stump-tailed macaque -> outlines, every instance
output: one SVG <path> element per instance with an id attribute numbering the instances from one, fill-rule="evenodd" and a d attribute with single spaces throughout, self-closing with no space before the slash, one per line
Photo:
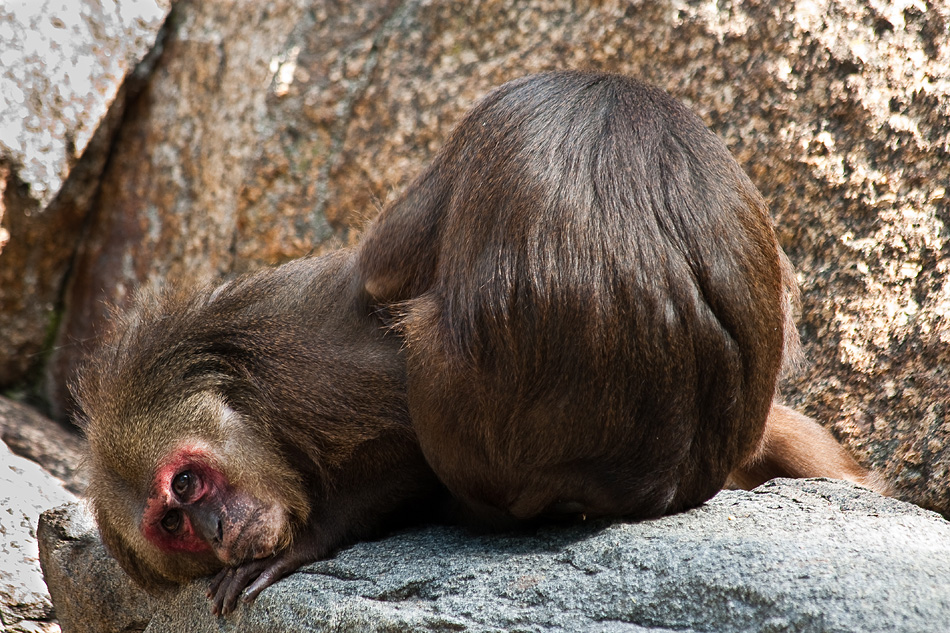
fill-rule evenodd
<path id="1" fill-rule="evenodd" d="M 307 258 L 241 278 L 214 289 L 175 292 L 142 301 L 122 318 L 81 376 L 77 388 L 89 444 L 90 497 L 104 543 L 132 578 L 149 590 L 220 571 L 209 595 L 217 612 L 230 612 L 244 587 L 249 598 L 304 563 L 322 558 L 343 544 L 375 534 L 396 520 L 415 519 L 437 500 L 441 488 L 422 457 L 408 418 L 401 344 L 360 303 L 352 250 L 344 250 L 319 258 Z"/>
<path id="2" fill-rule="evenodd" d="M 787 458 L 776 451 L 814 450 L 815 442 L 763 441 L 783 356 L 793 356 L 798 341 L 790 313 L 796 294 L 793 273 L 775 238 L 767 205 L 723 144 L 690 110 L 657 88 L 623 76 L 571 72 L 543 74 L 508 83 L 487 96 L 463 120 L 428 169 L 373 225 L 360 245 L 360 270 L 369 296 L 391 310 L 406 345 L 409 409 L 424 455 L 443 483 L 477 515 L 502 521 L 548 515 L 651 517 L 695 507 L 720 491 L 732 471 L 753 463 L 733 479 L 746 482 L 790 462 L 816 466 L 795 471 L 799 475 L 831 474 L 861 479 L 862 469 L 851 461 Z M 774 410 L 783 438 L 801 428 L 826 439 L 823 448 L 839 445 L 813 420 Z"/>
<path id="3" fill-rule="evenodd" d="M 497 525 L 550 517 L 653 517 L 698 506 L 728 483 L 751 486 L 777 475 L 840 477 L 875 485 L 827 431 L 806 417 L 773 403 L 779 369 L 798 344 L 791 318 L 795 279 L 775 238 L 765 202 L 721 142 L 687 109 L 659 89 L 616 75 L 569 72 L 531 76 L 499 87 L 467 114 L 430 166 L 380 217 L 357 248 L 260 272 L 209 290 L 143 303 L 120 323 L 83 376 L 78 391 L 91 448 L 92 500 L 104 540 L 133 577 L 151 586 L 219 571 L 210 591 L 216 611 L 228 612 L 244 589 L 248 598 L 302 564 L 389 524 L 391 515 L 437 502 L 443 483 L 470 515 Z"/>

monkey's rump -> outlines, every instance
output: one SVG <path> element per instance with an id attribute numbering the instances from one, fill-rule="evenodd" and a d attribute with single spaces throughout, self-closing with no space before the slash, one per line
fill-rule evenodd
<path id="1" fill-rule="evenodd" d="M 451 491 L 480 513 L 521 519 L 547 514 L 654 516 L 698 505 L 713 495 L 760 441 L 782 357 L 785 316 L 779 250 L 764 201 L 721 142 L 686 108 L 660 90 L 621 76 L 585 73 L 549 73 L 512 82 L 491 93 L 464 118 L 432 166 L 381 217 L 361 245 L 361 264 L 367 287 L 381 303 L 398 303 L 399 329 L 406 342 L 410 414 L 427 460 Z"/>

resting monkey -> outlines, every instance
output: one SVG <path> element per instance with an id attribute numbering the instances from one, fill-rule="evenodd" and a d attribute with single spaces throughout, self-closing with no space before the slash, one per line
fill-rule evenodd
<path id="1" fill-rule="evenodd" d="M 427 170 L 382 214 L 357 247 L 242 277 L 219 287 L 144 300 L 120 321 L 80 378 L 77 389 L 90 446 L 91 498 L 104 541 L 133 578 L 150 588 L 218 572 L 209 592 L 215 612 L 226 613 L 294 569 L 439 502 L 443 484 L 474 518 L 499 525 L 552 517 L 653 517 L 698 506 L 728 483 L 751 487 L 773 476 L 832 476 L 883 489 L 819 424 L 773 402 L 780 368 L 798 346 L 791 314 L 796 291 L 791 268 L 777 243 L 763 199 L 720 141 L 686 108 L 658 89 L 618 75 L 564 72 L 525 77 L 496 89 L 465 116 Z"/>
<path id="2" fill-rule="evenodd" d="M 650 517 L 698 506 L 721 489 L 732 472 L 734 484 L 754 485 L 774 476 L 830 474 L 877 486 L 818 423 L 773 403 L 780 366 L 798 356 L 798 338 L 792 315 L 798 292 L 791 266 L 777 243 L 765 201 L 719 139 L 692 112 L 660 90 L 623 76 L 554 72 L 508 83 L 489 95 L 466 116 L 425 173 L 371 226 L 360 247 L 361 274 L 372 300 L 393 310 L 406 347 L 410 415 L 427 461 L 452 492 L 480 515 L 521 518 L 561 513 Z"/>
<path id="3" fill-rule="evenodd" d="M 343 250 L 323 257 L 303 259 L 237 279 L 218 288 L 169 292 L 159 299 L 145 299 L 123 316 L 80 377 L 78 387 L 89 446 L 90 485 L 87 491 L 104 543 L 133 579 L 150 591 L 219 571 L 213 609 L 227 613 L 251 581 L 250 596 L 303 564 L 326 556 L 340 545 L 375 534 L 383 525 L 424 513 L 442 489 L 421 454 L 408 417 L 404 369 L 398 338 L 386 332 L 360 299 L 353 251 Z"/>

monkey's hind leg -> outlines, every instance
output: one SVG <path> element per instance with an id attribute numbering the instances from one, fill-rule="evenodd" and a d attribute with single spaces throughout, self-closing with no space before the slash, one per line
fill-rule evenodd
<path id="1" fill-rule="evenodd" d="M 767 420 L 765 432 L 759 448 L 744 465 L 731 472 L 727 486 L 751 489 L 775 477 L 803 478 L 808 477 L 824 477 L 851 481 L 887 496 L 891 493 L 890 487 L 879 475 L 860 466 L 830 432 L 814 420 L 787 407 L 773 403 Z"/>

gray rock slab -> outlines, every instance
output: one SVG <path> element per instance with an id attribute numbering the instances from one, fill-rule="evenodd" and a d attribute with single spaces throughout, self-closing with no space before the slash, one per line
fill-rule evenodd
<path id="1" fill-rule="evenodd" d="M 157 606 L 157 598 L 152 597 L 134 585 L 115 560 L 108 555 L 100 539 L 92 517 L 84 504 L 72 503 L 48 510 L 42 514 L 37 530 L 40 560 L 42 571 L 56 610 L 56 615 L 63 633 L 114 633 L 144 630 Z M 183 627 L 180 631 L 189 631 L 191 627 Z"/>
<path id="2" fill-rule="evenodd" d="M 282 631 L 594 631 L 615 632 L 668 631 L 765 632 L 942 632 L 950 620 L 950 524 L 938 515 L 845 483 L 822 480 L 775 480 L 751 492 L 726 490 L 702 507 L 683 514 L 640 523 L 604 522 L 545 528 L 525 534 L 477 534 L 455 527 L 428 527 L 399 533 L 379 541 L 356 544 L 329 560 L 313 564 L 266 590 L 257 600 L 224 619 L 212 616 L 205 594 L 208 582 L 205 578 L 158 602 L 146 631 L 155 633 L 187 630 L 249 632 Z"/>
<path id="3" fill-rule="evenodd" d="M 80 466 L 85 441 L 75 429 L 71 431 L 65 426 L 51 420 L 30 407 L 0 395 L 0 438 L 13 453 L 37 463 L 45 470 L 61 481 L 70 492 L 81 495 L 87 484 L 87 476 Z"/>

